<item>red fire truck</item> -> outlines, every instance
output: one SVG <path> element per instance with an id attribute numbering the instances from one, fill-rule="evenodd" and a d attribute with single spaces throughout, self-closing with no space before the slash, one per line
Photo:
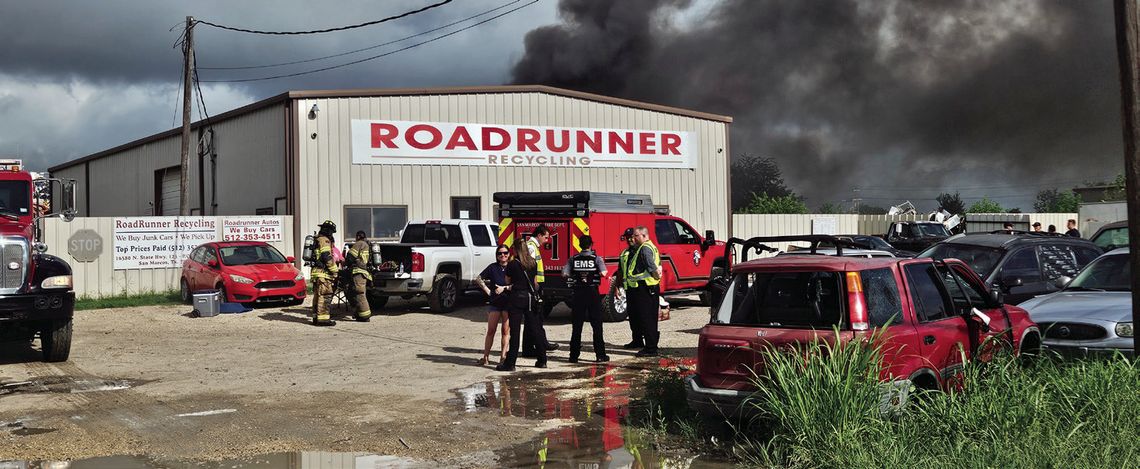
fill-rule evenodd
<path id="1" fill-rule="evenodd" d="M 37 241 L 39 229 L 37 222 L 43 217 L 58 216 L 69 222 L 75 215 L 75 180 L 34 179 L 30 173 L 24 170 L 21 160 L 0 160 L 0 256 L 4 265 L 0 270 L 0 340 L 33 340 L 38 335 L 41 340 L 42 355 L 46 362 L 65 361 L 69 355 L 72 333 L 72 321 L 75 298 L 71 267 L 61 258 L 46 254 L 47 246 Z M 61 190 L 61 212 L 38 213 L 37 206 L 48 206 L 42 195 L 50 192 L 51 185 L 58 183 Z"/>
<path id="2" fill-rule="evenodd" d="M 663 271 L 661 290 L 663 296 L 698 293 L 706 303 L 713 298 L 709 289 L 710 279 L 720 275 L 726 267 L 725 244 L 716 240 L 713 231 L 708 229 L 702 237 L 683 219 L 655 210 L 651 198 L 646 195 L 576 191 L 564 192 L 502 192 L 494 194 L 493 199 L 499 206 L 499 243 L 511 246 L 528 238 L 539 224 L 545 224 L 551 232 L 551 241 L 541 246 L 545 278 L 542 294 L 547 315 L 557 303 L 570 299 L 571 292 L 561 275 L 561 270 L 569 258 L 580 252 L 578 237 L 589 234 L 594 241 L 596 253 L 604 258 L 611 276 L 604 279 L 599 288 L 604 296 L 603 309 L 606 321 L 623 321 L 626 317 L 624 296 L 609 280 L 617 269 L 621 252 L 628 246 L 620 237 L 627 228 L 642 226 L 649 228 L 650 238 L 659 249 Z"/>

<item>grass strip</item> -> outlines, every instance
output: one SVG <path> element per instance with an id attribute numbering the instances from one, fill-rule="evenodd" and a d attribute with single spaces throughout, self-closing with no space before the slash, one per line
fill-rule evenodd
<path id="1" fill-rule="evenodd" d="M 90 297 L 76 298 L 75 310 L 83 310 L 132 307 L 142 306 L 165 305 L 172 305 L 181 304 L 179 292 L 175 291 L 157 293 L 155 292 L 128 295 L 92 298 Z"/>

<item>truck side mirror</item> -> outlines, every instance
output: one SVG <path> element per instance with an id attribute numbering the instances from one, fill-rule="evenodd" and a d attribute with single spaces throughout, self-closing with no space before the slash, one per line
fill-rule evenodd
<path id="1" fill-rule="evenodd" d="M 61 217 L 65 222 L 69 222 L 73 220 L 77 214 L 76 191 L 76 180 L 67 180 L 61 182 L 61 190 L 62 194 L 61 198 L 62 208 Z"/>
<path id="2" fill-rule="evenodd" d="M 713 230 L 706 230 L 704 238 L 702 245 L 702 249 L 706 250 L 714 245 L 715 245 L 715 234 Z"/>
<path id="3" fill-rule="evenodd" d="M 998 305 L 1004 304 L 1004 296 L 1001 290 L 995 288 L 989 290 L 990 298 L 992 301 Z"/>

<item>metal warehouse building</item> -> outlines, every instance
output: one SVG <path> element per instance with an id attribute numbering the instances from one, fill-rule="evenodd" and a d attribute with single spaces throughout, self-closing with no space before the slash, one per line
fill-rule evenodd
<path id="1" fill-rule="evenodd" d="M 296 241 L 326 218 L 337 223 L 342 234 L 364 230 L 377 239 L 393 238 L 408 219 L 443 218 L 495 219 L 491 194 L 500 191 L 549 191 L 578 190 L 650 194 L 655 203 L 688 220 L 697 230 L 712 229 L 723 235 L 730 233 L 729 162 L 729 117 L 542 86 L 499 86 L 459 88 L 291 91 L 194 123 L 194 134 L 204 142 L 189 160 L 189 200 L 192 215 L 294 215 Z M 180 129 L 174 129 L 50 168 L 53 176 L 79 180 L 78 205 L 81 216 L 129 216 L 178 214 L 180 169 Z"/>

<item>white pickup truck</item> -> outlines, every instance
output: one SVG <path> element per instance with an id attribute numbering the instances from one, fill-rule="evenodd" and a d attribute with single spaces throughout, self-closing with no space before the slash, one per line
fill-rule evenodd
<path id="1" fill-rule="evenodd" d="M 368 293 L 370 305 L 374 308 L 382 308 L 390 296 L 409 298 L 420 295 L 427 295 L 431 310 L 444 313 L 454 310 L 459 295 L 470 289 L 477 289 L 474 280 L 493 259 L 499 226 L 493 222 L 474 220 L 413 220 L 403 229 L 400 243 L 380 243 L 381 265 L 372 268 L 373 285 Z"/>

